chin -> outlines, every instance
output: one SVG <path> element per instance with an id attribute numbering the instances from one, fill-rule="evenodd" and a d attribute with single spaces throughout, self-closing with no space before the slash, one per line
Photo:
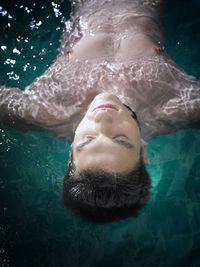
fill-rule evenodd
<path id="1" fill-rule="evenodd" d="M 102 93 L 98 95 L 93 99 L 97 100 L 96 99 L 100 100 L 101 99 L 105 101 L 110 101 L 117 102 L 115 101 L 119 102 L 120 101 L 118 97 L 116 95 L 109 93 L 103 92 L 105 93 Z"/>

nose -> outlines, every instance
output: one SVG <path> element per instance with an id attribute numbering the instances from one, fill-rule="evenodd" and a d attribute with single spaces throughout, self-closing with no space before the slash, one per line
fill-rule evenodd
<path id="1" fill-rule="evenodd" d="M 105 135 L 109 135 L 111 134 L 113 125 L 115 120 L 115 116 L 112 113 L 112 112 L 105 110 L 101 110 L 103 111 L 98 112 L 95 115 L 94 122 L 95 120 L 95 127 L 97 131 L 97 132 L 101 133 Z"/>

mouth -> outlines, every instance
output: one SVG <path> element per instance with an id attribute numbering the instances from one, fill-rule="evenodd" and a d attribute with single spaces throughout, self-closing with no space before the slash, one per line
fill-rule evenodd
<path id="1" fill-rule="evenodd" d="M 93 109 L 92 111 L 93 111 L 97 109 L 114 109 L 118 111 L 118 109 L 114 106 L 110 104 L 104 104 L 99 106 L 98 106 Z"/>

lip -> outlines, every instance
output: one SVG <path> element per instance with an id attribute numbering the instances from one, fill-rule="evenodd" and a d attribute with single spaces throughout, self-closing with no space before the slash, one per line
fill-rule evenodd
<path id="1" fill-rule="evenodd" d="M 96 110 L 97 109 L 114 109 L 118 111 L 118 109 L 114 106 L 111 104 L 102 104 L 102 105 L 95 107 L 92 111 Z"/>

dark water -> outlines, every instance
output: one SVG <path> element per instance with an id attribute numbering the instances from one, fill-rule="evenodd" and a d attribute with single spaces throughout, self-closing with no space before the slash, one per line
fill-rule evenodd
<path id="1" fill-rule="evenodd" d="M 152 197 L 150 202 L 140 213 L 138 217 L 103 225 L 95 225 L 81 221 L 73 216 L 63 207 L 62 198 L 62 180 L 67 168 L 67 164 L 69 144 L 59 140 L 50 140 L 45 138 L 49 133 L 30 132 L 26 133 L 20 133 L 13 129 L 0 126 L 0 266 L 32 267 L 54 267 L 69 266 L 80 267 L 121 266 L 125 267 L 168 266 L 200 266 L 200 131 L 196 129 L 182 130 L 176 133 L 158 137 L 148 144 L 148 153 L 150 161 L 148 169 L 152 177 Z M 6 1 L 0 0 L 0 83 L 23 89 L 36 77 L 44 72 L 56 57 L 59 40 L 64 24 L 64 18 L 69 18 L 70 7 L 69 1 L 63 0 L 51 1 Z M 164 24 L 168 38 L 167 49 L 179 65 L 190 74 L 200 79 L 200 19 L 199 15 L 200 7 L 200 1 L 172 0 L 168 2 L 164 19 Z"/>

